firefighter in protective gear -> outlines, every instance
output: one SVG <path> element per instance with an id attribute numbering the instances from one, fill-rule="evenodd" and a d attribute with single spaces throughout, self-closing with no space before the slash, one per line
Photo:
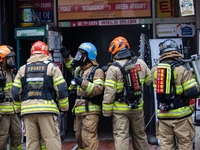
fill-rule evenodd
<path id="1" fill-rule="evenodd" d="M 76 81 L 77 87 L 77 97 L 72 112 L 76 115 L 74 123 L 74 129 L 76 133 L 75 134 L 79 149 L 97 150 L 99 144 L 97 131 L 100 113 L 101 113 L 101 108 L 98 102 L 103 102 L 98 99 L 98 95 L 102 94 L 104 89 L 104 72 L 99 67 L 95 72 L 92 80 L 89 80 L 87 77 L 90 73 L 94 67 L 98 65 L 96 61 L 97 51 L 96 47 L 90 42 L 85 42 L 80 45 L 76 54 L 73 59 L 65 47 L 61 48 L 60 51 L 64 59 L 65 65 L 74 76 L 74 80 Z M 96 104 L 95 99 L 97 102 Z"/>
<path id="2" fill-rule="evenodd" d="M 122 95 L 121 98 L 125 97 L 125 83 L 122 72 L 121 72 L 120 68 L 111 64 L 107 71 L 105 82 L 105 86 L 103 104 L 103 114 L 106 118 L 112 116 L 113 128 L 113 133 L 115 145 L 115 150 L 130 150 L 129 134 L 132 138 L 132 144 L 134 150 L 149 150 L 148 146 L 147 137 L 145 131 L 145 126 L 143 108 L 143 101 L 141 96 L 137 101 L 137 107 L 133 108 L 130 108 L 127 102 L 122 100 L 123 101 L 118 101 L 117 95 Z M 144 61 L 136 58 L 133 52 L 130 48 L 128 41 L 124 37 L 118 36 L 120 37 L 116 37 L 110 44 L 109 49 L 113 63 L 118 63 L 122 66 L 127 63 L 135 59 L 135 66 L 137 69 L 138 74 L 141 85 L 150 85 L 151 81 L 150 69 L 149 69 Z M 135 99 L 133 98 L 129 100 L 135 101 Z"/>
<path id="3" fill-rule="evenodd" d="M 41 149 L 40 138 L 42 134 L 46 146 L 46 149 L 50 149 L 61 150 L 61 141 L 58 128 L 57 115 L 59 114 L 59 110 L 63 111 L 67 111 L 69 107 L 68 96 L 68 88 L 66 82 L 63 77 L 62 73 L 57 65 L 53 63 L 49 55 L 48 47 L 45 43 L 41 41 L 37 41 L 32 45 L 31 50 L 31 55 L 26 64 L 21 67 L 20 68 L 15 78 L 14 83 L 12 89 L 12 95 L 16 109 L 21 112 L 21 116 L 23 116 L 24 124 L 26 132 L 26 148 L 30 150 L 37 150 Z"/>
<path id="4" fill-rule="evenodd" d="M 10 70 L 15 68 L 15 62 L 14 58 L 15 54 L 13 48 L 9 46 L 5 45 L 1 45 L 0 48 L 0 149 L 3 150 L 7 150 L 7 140 L 8 136 L 10 137 L 9 148 L 9 149 L 16 150 L 20 150 L 22 149 L 21 144 L 22 131 L 21 130 L 21 122 L 18 116 L 18 113 L 13 103 L 11 90 L 14 79 L 14 74 Z"/>
<path id="5" fill-rule="evenodd" d="M 181 54 L 177 44 L 175 41 L 169 39 L 159 44 L 160 50 L 160 56 L 158 65 L 154 66 L 151 71 L 151 77 L 153 81 L 153 85 L 155 90 L 156 90 L 158 103 L 157 116 L 158 116 L 157 129 L 157 137 L 161 142 L 161 149 L 164 150 L 175 149 L 176 145 L 175 136 L 176 136 L 179 150 L 193 150 L 193 143 L 192 141 L 195 136 L 195 129 L 193 123 L 192 117 L 191 116 L 193 112 L 193 108 L 189 104 L 189 99 L 196 98 L 199 96 L 199 90 L 197 87 L 197 83 L 193 76 L 191 70 L 185 66 L 181 64 L 177 63 L 175 67 L 172 67 L 171 76 L 166 77 L 167 73 L 163 74 L 164 69 L 168 68 L 169 64 L 173 64 L 174 62 L 178 62 L 179 58 L 183 58 L 183 55 Z M 172 92 L 174 93 L 169 100 L 168 98 L 168 93 L 171 89 L 167 81 L 171 77 L 172 77 L 174 85 Z M 166 86 L 166 90 L 162 90 L 165 88 Z M 164 87 L 163 83 L 166 84 Z"/>

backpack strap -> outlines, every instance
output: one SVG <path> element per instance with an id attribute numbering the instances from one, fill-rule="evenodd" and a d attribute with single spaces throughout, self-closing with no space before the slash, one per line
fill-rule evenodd
<path id="1" fill-rule="evenodd" d="M 93 77 L 95 73 L 95 71 L 99 68 L 101 67 L 98 65 L 93 68 L 92 69 L 90 73 L 88 73 L 90 74 L 86 76 L 85 80 L 89 79 L 89 81 L 93 82 Z M 81 98 L 85 99 L 85 109 L 87 113 L 89 110 L 88 105 L 88 101 L 91 99 L 87 97 L 83 97 Z"/>
<path id="2" fill-rule="evenodd" d="M 94 67 L 91 71 L 88 76 L 86 76 L 85 80 L 89 79 L 89 81 L 93 82 L 93 77 L 95 73 L 95 71 L 99 68 L 101 67 L 98 65 Z"/>

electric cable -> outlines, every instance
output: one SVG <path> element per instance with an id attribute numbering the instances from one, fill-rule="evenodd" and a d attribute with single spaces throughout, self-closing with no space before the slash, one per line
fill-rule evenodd
<path id="1" fill-rule="evenodd" d="M 145 127 L 145 130 L 153 118 L 154 116 L 156 111 L 154 111 L 154 113 Z"/>

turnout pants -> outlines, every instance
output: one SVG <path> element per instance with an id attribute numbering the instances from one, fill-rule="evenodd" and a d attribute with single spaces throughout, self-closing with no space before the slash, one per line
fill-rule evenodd
<path id="1" fill-rule="evenodd" d="M 164 150 L 175 150 L 176 148 L 175 136 L 177 137 L 178 149 L 181 150 L 193 150 L 193 140 L 195 136 L 195 129 L 193 123 L 192 117 L 190 116 L 182 119 L 170 120 L 158 120 L 157 125 L 157 138 L 160 139 L 161 143 L 161 149 Z"/>
<path id="2" fill-rule="evenodd" d="M 97 115 L 91 114 L 93 115 L 89 114 L 91 115 L 76 116 L 75 118 L 74 125 L 74 129 L 76 132 L 76 138 L 79 148 L 79 149 L 90 150 L 98 150 L 99 143 L 98 139 L 98 135 L 97 131 L 98 127 L 99 117 L 101 115 Z"/>
<path id="3" fill-rule="evenodd" d="M 115 146 L 115 150 L 130 150 L 130 141 L 129 136 L 131 136 L 132 140 L 133 149 L 136 150 L 149 150 L 147 138 L 147 136 L 145 132 L 145 125 L 144 121 L 143 110 L 142 110 L 138 112 L 140 113 L 128 114 L 113 114 L 113 120 L 112 118 L 113 126 L 113 133 Z"/>
<path id="4" fill-rule="evenodd" d="M 7 141 L 8 135 L 10 135 L 9 140 L 10 138 L 9 145 L 9 149 L 16 150 L 21 150 L 21 141 L 22 137 L 21 122 L 17 114 L 4 114 L 6 115 L 1 115 L 0 120 L 0 150 L 7 150 Z"/>
<path id="5" fill-rule="evenodd" d="M 56 116 L 52 114 L 36 114 L 34 115 L 27 115 L 23 117 L 24 121 L 25 128 L 26 132 L 26 149 L 29 150 L 39 150 L 41 149 L 41 145 L 45 145 L 40 143 L 40 142 L 44 140 L 44 142 L 46 146 L 46 150 L 61 150 L 62 145 L 61 143 L 58 126 L 57 116 Z M 41 139 L 41 135 L 43 139 L 43 140 Z"/>

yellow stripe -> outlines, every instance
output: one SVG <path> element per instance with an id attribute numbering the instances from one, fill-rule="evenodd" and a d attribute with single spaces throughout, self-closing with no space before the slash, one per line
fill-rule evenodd
<path id="1" fill-rule="evenodd" d="M 66 63 L 65 64 L 67 68 L 70 68 L 71 66 L 71 62 L 72 64 L 73 58 L 72 60 Z"/>
<path id="2" fill-rule="evenodd" d="M 114 104 L 104 104 L 103 102 L 102 107 L 102 109 L 105 110 L 109 111 L 113 109 Z"/>
<path id="3" fill-rule="evenodd" d="M 61 106 L 65 106 L 69 104 L 68 98 L 65 100 L 59 101 L 59 105 Z"/>
<path id="4" fill-rule="evenodd" d="M 88 85 L 85 91 L 86 92 L 89 94 L 91 93 L 94 87 L 94 84 L 93 84 L 89 82 L 88 81 Z"/>
<path id="5" fill-rule="evenodd" d="M 0 109 L 3 113 L 3 111 L 7 112 L 8 111 L 14 111 L 16 109 L 12 106 L 0 106 Z"/>
<path id="6" fill-rule="evenodd" d="M 104 81 L 100 79 L 96 79 L 98 80 L 94 80 L 93 83 L 94 84 L 99 84 L 104 85 Z"/>
<path id="7" fill-rule="evenodd" d="M 157 108 L 157 113 L 158 117 L 171 116 L 178 117 L 179 116 L 186 115 L 192 113 L 192 109 L 193 109 L 189 104 L 189 106 L 185 108 L 183 107 L 176 109 L 171 110 L 167 113 L 165 113 L 167 112 L 163 113 L 159 110 Z"/>
<path id="8" fill-rule="evenodd" d="M 117 101 L 115 101 L 115 103 L 113 107 L 114 110 L 119 110 L 128 111 L 141 110 L 143 107 L 143 101 L 142 99 L 142 103 L 138 105 L 138 108 L 134 109 L 130 109 L 128 105 L 129 104 L 121 104 Z"/>
<path id="9" fill-rule="evenodd" d="M 89 111 L 101 111 L 101 107 L 98 105 L 89 105 L 88 107 Z M 75 113 L 81 113 L 86 112 L 85 106 L 78 106 L 80 107 L 75 107 Z"/>
<path id="10" fill-rule="evenodd" d="M 36 111 L 40 111 L 44 110 L 45 111 L 52 111 L 59 112 L 59 111 L 56 105 L 51 105 L 45 104 L 47 105 L 43 104 L 39 105 L 40 104 L 36 105 L 32 105 L 22 106 L 22 111 L 21 109 L 22 114 L 24 112 Z"/>
<path id="11" fill-rule="evenodd" d="M 186 82 L 182 85 L 184 89 L 185 90 L 186 90 L 191 87 L 195 85 L 197 85 L 197 83 L 195 79 L 192 79 Z"/>
<path id="12" fill-rule="evenodd" d="M 110 80 L 106 80 L 105 83 L 106 86 L 109 86 L 117 88 L 117 82 Z"/>
<path id="13" fill-rule="evenodd" d="M 64 80 L 63 76 L 61 76 L 53 80 L 53 84 L 54 82 L 53 86 L 55 86 L 66 81 Z"/>

